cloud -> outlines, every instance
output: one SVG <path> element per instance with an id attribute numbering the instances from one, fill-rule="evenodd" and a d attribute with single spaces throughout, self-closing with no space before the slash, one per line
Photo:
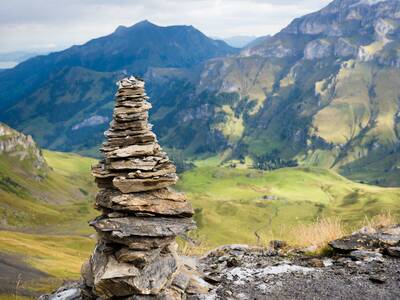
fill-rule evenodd
<path id="1" fill-rule="evenodd" d="M 284 27 L 294 18 L 319 9 L 328 4 L 329 0 L 197 0 L 145 0 L 141 1 L 131 0 L 20 0 L 4 1 L 0 4 L 0 52 L 19 50 L 39 50 L 45 48 L 45 45 L 53 45 L 49 49 L 61 48 L 76 44 L 83 43 L 90 39 L 111 33 L 119 25 L 129 26 L 143 19 L 147 19 L 159 25 L 176 25 L 181 24 L 192 25 L 210 36 L 228 37 L 238 35 L 263 35 L 276 33 Z"/>

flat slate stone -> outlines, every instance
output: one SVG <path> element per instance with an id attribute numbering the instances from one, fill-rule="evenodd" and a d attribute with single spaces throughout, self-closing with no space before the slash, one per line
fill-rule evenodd
<path id="1" fill-rule="evenodd" d="M 193 215 L 193 210 L 190 204 L 186 201 L 186 197 L 183 194 L 172 191 L 168 189 L 153 190 L 155 191 L 136 193 L 124 194 L 118 191 L 103 190 L 98 193 L 96 197 L 96 203 L 101 206 L 115 211 L 140 212 L 145 212 L 159 215 L 176 216 L 182 216 L 189 217 Z"/>
<path id="2" fill-rule="evenodd" d="M 150 103 L 146 101 L 140 103 L 140 105 L 136 102 L 126 101 L 124 106 L 119 106 L 115 107 L 114 111 L 114 115 L 128 114 L 126 115 L 135 114 L 133 115 L 139 114 L 148 113 L 146 112 L 152 108 L 150 107 L 152 107 Z M 127 104 L 129 105 L 130 103 L 130 106 L 126 106 Z"/>
<path id="3" fill-rule="evenodd" d="M 131 129 L 121 130 L 116 130 L 110 129 L 104 132 L 105 137 L 110 139 L 113 138 L 123 138 L 127 136 L 131 136 L 144 135 L 150 133 L 152 133 L 150 128 L 145 128 L 147 129 L 135 130 Z"/>
<path id="4" fill-rule="evenodd" d="M 145 158 L 136 158 L 124 160 L 109 161 L 109 168 L 115 170 L 136 170 L 149 171 L 154 169 L 158 163 L 158 161 L 162 158 L 150 157 L 155 159 L 148 159 L 148 157 L 143 157 Z"/>
<path id="5" fill-rule="evenodd" d="M 108 142 L 103 143 L 103 147 L 110 147 L 108 148 L 115 147 L 119 147 L 132 145 L 137 144 L 144 144 L 155 143 L 156 141 L 156 137 L 154 133 L 150 132 L 147 133 L 142 135 L 128 136 L 116 138 L 110 138 L 106 141 Z"/>
<path id="6" fill-rule="evenodd" d="M 116 106 L 116 108 L 132 108 L 139 109 L 139 111 L 146 109 L 147 110 L 151 109 L 152 107 L 150 103 L 141 97 L 142 98 L 126 99 L 122 100 L 124 101 L 117 101 Z"/>
<path id="7" fill-rule="evenodd" d="M 89 223 L 98 231 L 103 232 L 110 232 L 115 236 L 121 238 L 132 236 L 155 237 L 164 237 L 177 236 L 195 228 L 195 224 L 193 220 L 189 218 L 177 218 L 155 217 L 151 218 L 137 217 L 112 218 L 99 217 Z"/>
<path id="8" fill-rule="evenodd" d="M 166 187 L 173 185 L 177 182 L 178 178 L 174 172 L 171 176 L 165 176 L 157 178 L 135 179 L 128 178 L 123 176 L 113 178 L 113 185 L 122 192 L 125 193 L 141 192 L 146 191 L 154 190 Z"/>
<path id="9" fill-rule="evenodd" d="M 137 268 L 141 269 L 156 259 L 160 254 L 163 249 L 164 248 L 158 248 L 150 250 L 142 251 L 144 250 L 133 250 L 125 247 L 118 250 L 115 254 L 115 256 L 119 263 L 120 262 L 131 263 L 137 267 Z"/>
<path id="10" fill-rule="evenodd" d="M 136 170 L 138 171 L 128 173 L 127 178 L 132 179 L 141 179 L 152 178 L 156 178 L 164 176 L 168 176 L 173 177 L 173 175 L 171 175 L 176 173 L 176 167 L 171 163 L 167 163 L 169 164 L 165 164 L 161 167 L 157 166 L 151 171 L 146 171 Z"/>
<path id="11" fill-rule="evenodd" d="M 122 130 L 144 130 L 148 129 L 149 124 L 147 120 L 141 120 L 133 122 L 118 122 L 114 120 L 113 119 L 110 126 L 111 130 L 117 130 L 115 131 Z"/>
<path id="12" fill-rule="evenodd" d="M 127 158 L 132 157 L 149 156 L 157 154 L 157 153 L 160 149 L 159 145 L 155 143 L 150 143 L 152 144 L 140 145 L 133 145 L 121 148 L 110 152 L 106 152 L 105 154 L 106 158 Z"/>
<path id="13" fill-rule="evenodd" d="M 380 229 L 369 231 L 363 229 L 350 235 L 330 242 L 329 245 L 335 250 L 339 252 L 349 252 L 355 250 L 372 250 L 379 249 L 385 247 L 400 246 L 400 225 L 394 225 L 384 229 Z"/>
<path id="14" fill-rule="evenodd" d="M 127 174 L 120 171 L 116 170 L 113 171 L 106 168 L 105 165 L 99 164 L 92 167 L 92 175 L 98 179 L 108 179 L 109 187 L 112 188 L 113 188 L 112 181 L 113 178 L 124 174 L 128 175 Z"/>
<path id="15" fill-rule="evenodd" d="M 109 232 L 98 232 L 100 239 L 109 242 L 127 246 L 131 249 L 140 251 L 141 250 L 147 251 L 153 249 L 160 248 L 164 248 L 168 245 L 173 242 L 175 238 L 174 236 L 166 237 L 151 237 L 133 236 L 121 237 L 116 235 L 111 231 Z"/>
<path id="16" fill-rule="evenodd" d="M 141 113 L 139 114 L 123 114 L 115 115 L 113 116 L 116 121 L 122 122 L 141 121 L 147 121 L 148 119 L 148 114 L 146 113 Z"/>

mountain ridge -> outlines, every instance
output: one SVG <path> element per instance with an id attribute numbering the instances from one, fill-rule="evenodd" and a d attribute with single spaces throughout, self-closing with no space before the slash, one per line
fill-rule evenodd
<path id="1" fill-rule="evenodd" d="M 177 65 L 162 63 L 141 70 L 140 63 L 133 67 L 121 69 L 120 53 L 116 55 L 118 62 L 104 63 L 100 58 L 95 69 L 90 66 L 64 66 L 66 71 L 45 81 L 39 89 L 10 106 L 0 115 L 1 119 L 31 134 L 46 148 L 96 155 L 93 151 L 101 140 L 101 133 L 111 116 L 110 102 L 113 82 L 125 73 L 136 71 L 146 80 L 154 109 L 151 120 L 165 147 L 182 152 L 185 156 L 194 157 L 222 153 L 227 160 L 251 160 L 256 167 L 274 168 L 291 165 L 294 160 L 301 164 L 335 169 L 354 179 L 381 185 L 399 185 L 398 177 L 400 164 L 399 145 L 399 92 L 396 83 L 399 77 L 400 21 L 400 5 L 398 0 L 363 2 L 352 0 L 335 0 L 323 9 L 296 19 L 275 36 L 262 38 L 240 51 L 228 49 L 223 56 L 217 50 L 214 57 L 189 59 Z M 382 159 L 389 155 L 395 162 L 390 166 Z M 142 22 L 138 28 L 155 27 L 152 23 Z M 0 74 L 0 87 L 7 76 L 6 70 Z M 121 34 L 132 29 L 121 27 L 115 33 Z M 58 117 L 54 121 L 54 112 L 62 112 Z M 186 26 L 184 32 L 196 30 Z M 41 129 L 46 124 L 46 133 Z"/>
<path id="2" fill-rule="evenodd" d="M 83 45 L 75 45 L 65 50 L 35 57 L 19 64 L 15 68 L 3 71 L 0 76 L 0 109 L 13 104 L 12 103 L 34 91 L 37 86 L 50 79 L 52 74 L 67 66 L 71 67 L 79 66 L 97 71 L 122 71 L 143 76 L 149 67 L 190 67 L 208 58 L 237 51 L 223 42 L 211 40 L 192 26 L 175 26 L 161 27 L 147 21 L 142 21 L 130 27 L 120 27 L 111 34 L 91 40 Z"/>

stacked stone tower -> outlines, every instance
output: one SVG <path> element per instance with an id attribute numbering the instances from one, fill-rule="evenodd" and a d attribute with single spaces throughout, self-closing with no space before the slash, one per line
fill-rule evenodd
<path id="1" fill-rule="evenodd" d="M 143 81 L 131 76 L 118 82 L 119 89 L 116 95 L 116 103 L 110 129 L 104 133 L 107 139 L 101 148 L 104 158 L 92 171 L 100 190 L 96 197 L 96 208 L 103 213 L 89 224 L 98 232 L 98 243 L 90 259 L 82 268 L 82 274 L 85 283 L 94 295 L 102 299 L 118 298 L 143 299 L 161 298 L 179 299 L 179 293 L 171 286 L 178 269 L 178 263 L 173 244 L 176 236 L 183 234 L 195 227 L 192 217 L 193 211 L 185 196 L 168 188 L 177 182 L 176 168 L 160 147 L 148 121 L 148 112 L 151 106 L 145 93 Z"/>

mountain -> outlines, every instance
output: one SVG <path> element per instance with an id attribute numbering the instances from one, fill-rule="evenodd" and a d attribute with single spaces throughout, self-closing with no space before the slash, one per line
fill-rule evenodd
<path id="1" fill-rule="evenodd" d="M 260 38 L 241 50 L 239 54 L 207 60 L 200 72 L 199 80 L 193 84 L 187 83 L 186 93 L 179 89 L 179 97 L 175 97 L 175 108 L 168 105 L 168 117 L 164 118 L 166 109 L 161 110 L 163 118 L 169 120 L 174 116 L 179 122 L 169 121 L 164 123 L 158 120 L 158 111 L 154 117 L 160 122 L 159 131 L 170 137 L 164 141 L 182 141 L 179 147 L 192 154 L 223 152 L 228 159 L 251 160 L 260 168 L 273 168 L 292 165 L 296 163 L 334 169 L 353 179 L 381 185 L 396 186 L 400 185 L 400 134 L 400 97 L 397 83 L 400 75 L 399 62 L 400 2 L 392 0 L 372 2 L 349 0 L 337 0 L 321 10 L 297 19 L 277 34 Z M 160 91 L 161 98 L 167 97 Z"/>
<path id="2" fill-rule="evenodd" d="M 255 36 L 251 36 L 237 35 L 239 36 L 234 36 L 222 39 L 224 41 L 229 45 L 236 48 L 242 48 L 246 46 L 250 43 L 257 39 L 257 37 Z"/>
<path id="3" fill-rule="evenodd" d="M 52 53 L 48 55 L 35 57 L 0 75 L 0 103 L 3 108 L 32 94 L 43 84 L 65 68 L 81 67 L 98 72 L 121 72 L 142 75 L 151 67 L 191 67 L 209 58 L 236 52 L 222 41 L 211 40 L 191 26 L 178 26 L 160 27 L 145 20 L 129 28 L 121 26 L 117 28 L 115 32 L 107 36 L 92 40 L 82 46 L 75 46 L 60 52 Z"/>
<path id="4" fill-rule="evenodd" d="M 302 163 L 337 169 L 351 178 L 386 185 L 399 185 L 400 156 L 399 149 L 400 109 L 398 81 L 400 74 L 399 64 L 400 2 L 392 0 L 381 1 L 337 0 L 321 10 L 294 20 L 290 25 L 274 36 L 245 48 L 236 56 L 213 59 L 207 62 L 201 76 L 202 80 L 198 89 L 212 91 L 217 94 L 237 94 L 236 102 L 226 107 L 221 130 L 227 140 L 234 138 L 232 150 L 237 158 L 247 154 L 257 161 L 277 161 L 296 159 Z M 242 109 L 247 104 L 247 109 Z"/>
<path id="5" fill-rule="evenodd" d="M 110 35 L 93 40 L 81 46 L 74 46 L 66 50 L 30 59 L 9 70 L 0 73 L 0 119 L 13 126 L 33 135 L 40 145 L 50 148 L 68 151 L 86 149 L 101 142 L 101 134 L 93 135 L 102 132 L 110 117 L 114 91 L 115 81 L 128 73 L 143 76 L 152 68 L 179 69 L 191 68 L 210 58 L 234 53 L 238 51 L 221 41 L 212 40 L 191 26 L 178 26 L 160 27 L 147 21 L 143 21 L 129 28 L 120 26 L 115 32 Z M 69 138 L 69 144 L 64 143 Z"/>
<path id="6" fill-rule="evenodd" d="M 15 68 L 0 73 L 0 102 L 3 108 L 0 119 L 33 136 L 44 147 L 94 155 L 111 115 L 113 82 L 125 73 L 139 74 L 145 78 L 152 103 L 151 120 L 163 146 L 191 157 L 222 153 L 227 160 L 252 162 L 256 167 L 268 169 L 299 164 L 331 168 L 353 179 L 381 185 L 400 186 L 400 134 L 399 73 L 400 3 L 396 0 L 376 1 L 336 0 L 319 11 L 296 19 L 276 35 L 258 38 L 239 52 L 223 43 L 209 39 L 192 27 L 183 26 L 159 27 L 148 22 L 142 22 L 130 28 L 119 28 L 113 34 L 61 52 L 28 60 Z"/>

